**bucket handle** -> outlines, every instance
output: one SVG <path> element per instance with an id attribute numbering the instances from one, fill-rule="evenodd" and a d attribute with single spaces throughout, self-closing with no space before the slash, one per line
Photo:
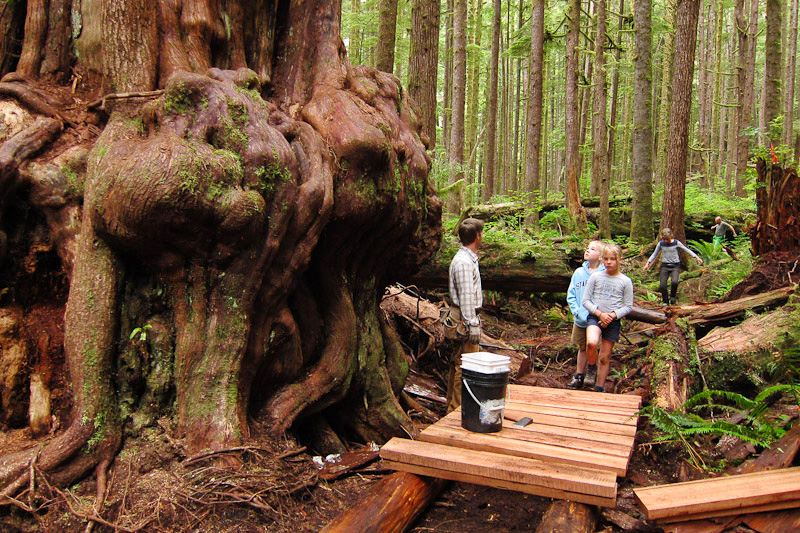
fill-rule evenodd
<path id="1" fill-rule="evenodd" d="M 477 405 L 481 406 L 481 410 L 492 411 L 503 410 L 505 406 L 503 405 L 495 407 L 484 407 L 481 401 L 477 399 L 473 392 L 471 390 L 466 380 L 462 378 L 462 383 L 470 395 Z"/>

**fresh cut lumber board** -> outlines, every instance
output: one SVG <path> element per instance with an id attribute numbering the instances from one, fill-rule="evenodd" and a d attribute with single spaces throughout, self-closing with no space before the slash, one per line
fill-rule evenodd
<path id="1" fill-rule="evenodd" d="M 634 493 L 640 505 L 644 510 L 648 519 L 670 522 L 773 510 L 800 507 L 800 466 L 764 472 L 760 472 L 634 489 Z"/>
<path id="2" fill-rule="evenodd" d="M 558 463 L 483 451 L 459 448 L 433 443 L 393 438 L 382 447 L 380 454 L 388 467 L 416 474 L 519 491 L 541 496 L 570 500 L 594 505 L 615 507 L 617 485 L 615 473 L 607 470 L 587 468 L 563 463 Z"/>

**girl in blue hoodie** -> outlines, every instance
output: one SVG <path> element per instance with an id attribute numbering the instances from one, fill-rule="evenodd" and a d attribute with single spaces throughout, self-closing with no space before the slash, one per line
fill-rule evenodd
<path id="1" fill-rule="evenodd" d="M 589 375 L 585 382 L 589 385 L 593 385 L 596 374 L 596 356 L 594 361 L 588 361 L 586 349 L 586 334 L 588 311 L 581 303 L 586 284 L 591 274 L 598 270 L 605 270 L 601 260 L 605 245 L 599 241 L 591 241 L 584 254 L 584 264 L 573 273 L 567 293 L 567 302 L 574 319 L 572 331 L 572 343 L 578 346 L 577 364 L 575 377 L 567 384 L 567 388 L 576 389 L 583 387 L 588 363 L 589 369 Z"/>

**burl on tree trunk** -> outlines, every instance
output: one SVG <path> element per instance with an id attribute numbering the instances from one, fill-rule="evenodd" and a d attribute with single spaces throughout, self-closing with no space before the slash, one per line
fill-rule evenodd
<path id="1" fill-rule="evenodd" d="M 427 179 L 430 164 L 412 105 L 393 76 L 349 64 L 340 35 L 338 2 L 320 0 L 287 3 L 227 1 L 224 9 L 214 1 L 128 1 L 105 2 L 102 13 L 82 12 L 83 40 L 76 45 L 86 50 L 93 31 L 103 43 L 101 56 L 82 54 L 78 65 L 101 76 L 102 86 L 118 94 L 103 101 L 109 117 L 90 149 L 78 187 L 65 191 L 74 171 L 49 164 L 50 178 L 29 170 L 22 156 L 3 158 L 0 192 L 5 195 L 26 179 L 40 202 L 70 277 L 64 349 L 75 403 L 65 429 L 41 447 L 0 457 L 0 493 L 11 495 L 27 484 L 31 463 L 59 483 L 68 483 L 99 464 L 102 469 L 118 450 L 124 425 L 136 430 L 174 412 L 174 428 L 191 450 L 229 448 L 249 435 L 248 417 L 279 433 L 305 417 L 329 417 L 328 424 L 351 439 L 380 441 L 412 430 L 398 400 L 408 366 L 401 346 L 377 305 L 386 284 L 410 274 L 437 249 L 441 233 L 441 204 Z M 28 77 L 46 74 L 40 56 L 29 52 L 19 66 Z M 53 213 L 82 203 L 79 221 L 71 231 L 63 231 L 70 218 Z M 19 93 L 34 94 L 33 82 L 24 77 L 13 80 Z M 22 154 L 12 138 L 0 148 L 0 154 Z M 38 161 L 45 166 L 56 154 L 54 149 Z M 45 43 L 41 31 L 29 38 Z"/>

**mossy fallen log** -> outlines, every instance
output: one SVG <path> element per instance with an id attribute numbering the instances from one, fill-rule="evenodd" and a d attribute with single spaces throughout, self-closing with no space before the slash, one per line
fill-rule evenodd
<path id="1" fill-rule="evenodd" d="M 687 214 L 684 219 L 684 231 L 686 240 L 701 240 L 710 241 L 713 234 L 711 228 L 715 223 L 715 217 L 719 215 L 730 222 L 739 230 L 752 218 L 752 214 L 736 212 L 724 213 L 709 212 L 705 214 Z M 486 221 L 495 221 L 503 219 L 520 220 L 526 217 L 533 208 L 530 202 L 513 201 L 493 204 L 482 204 L 469 206 L 463 210 L 457 222 L 469 217 L 477 218 Z M 609 200 L 610 209 L 609 213 L 611 236 L 630 235 L 631 210 L 629 197 L 614 197 Z M 600 213 L 598 197 L 582 199 L 588 221 L 598 227 Z M 541 205 L 539 209 L 540 217 L 563 206 L 563 201 L 554 202 L 550 201 Z M 654 213 L 653 237 L 655 241 L 660 223 L 660 213 Z"/>
<path id="2" fill-rule="evenodd" d="M 524 245 L 516 243 L 498 243 L 485 241 L 479 253 L 482 284 L 483 290 L 535 292 L 566 292 L 573 272 L 580 264 L 580 256 L 575 256 L 572 251 L 550 245 Z M 440 250 L 426 263 L 416 275 L 404 281 L 405 284 L 414 284 L 420 287 L 430 289 L 448 289 L 449 265 L 458 248 L 458 243 L 451 235 L 443 239 Z"/>

